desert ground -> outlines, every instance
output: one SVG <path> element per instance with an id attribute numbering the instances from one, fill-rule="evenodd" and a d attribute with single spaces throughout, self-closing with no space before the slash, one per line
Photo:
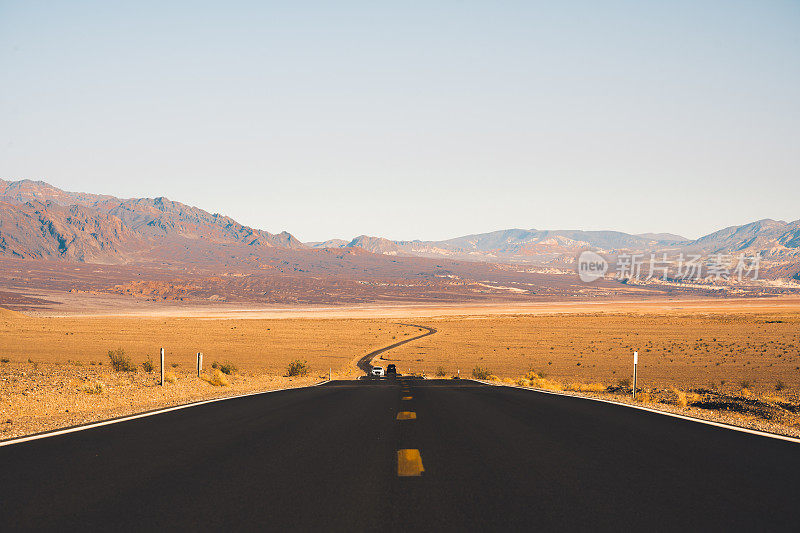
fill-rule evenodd
<path id="1" fill-rule="evenodd" d="M 331 370 L 334 378 L 358 376 L 354 361 L 373 350 L 419 333 L 414 324 L 436 328 L 438 333 L 381 354 L 374 364 L 395 363 L 403 373 L 484 378 L 489 381 L 629 400 L 633 350 L 639 352 L 640 401 L 705 417 L 724 413 L 726 421 L 797 435 L 800 426 L 800 298 L 779 298 L 609 302 L 555 302 L 551 303 L 443 306 L 398 305 L 337 307 L 249 308 L 245 307 L 133 309 L 116 308 L 113 314 L 81 316 L 78 308 L 62 316 L 31 316 L 12 311 L 0 311 L 0 439 L 202 399 L 320 382 Z M 107 352 L 121 349 L 135 371 L 114 371 Z M 168 384 L 157 386 L 159 351 L 164 346 Z M 295 360 L 305 361 L 310 369 L 306 375 L 287 376 L 288 365 Z M 196 352 L 204 353 L 204 371 L 199 379 L 195 371 Z M 151 359 L 156 364 L 154 373 L 145 368 Z"/>
<path id="2" fill-rule="evenodd" d="M 781 381 L 786 392 L 800 389 L 800 311 L 717 312 L 652 311 L 625 313 L 579 313 L 555 315 L 453 316 L 425 320 L 424 325 L 438 329 L 437 334 L 397 348 L 381 356 L 387 362 L 393 362 L 403 369 L 434 375 L 437 369 L 443 369 L 448 376 L 460 370 L 463 375 L 470 375 L 472 368 L 481 367 L 499 377 L 517 377 L 533 371 L 564 382 L 576 382 L 613 384 L 631 377 L 633 351 L 639 352 L 638 384 L 642 386 L 741 389 L 743 381 L 751 391 L 774 391 L 777 382 Z"/>

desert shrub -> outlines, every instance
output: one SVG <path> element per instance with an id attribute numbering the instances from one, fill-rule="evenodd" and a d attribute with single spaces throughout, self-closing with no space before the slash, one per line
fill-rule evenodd
<path id="1" fill-rule="evenodd" d="M 631 385 L 631 380 L 628 378 L 620 378 L 622 379 L 618 379 L 618 384 L 620 387 L 629 388 Z"/>
<path id="2" fill-rule="evenodd" d="M 492 372 L 488 369 L 480 366 L 475 366 L 472 371 L 472 377 L 476 379 L 487 380 L 492 376 Z"/>
<path id="3" fill-rule="evenodd" d="M 95 384 L 88 386 L 84 389 L 86 393 L 91 394 L 101 394 L 103 391 L 103 385 L 100 383 L 95 383 Z"/>
<path id="4" fill-rule="evenodd" d="M 116 350 L 109 350 L 108 355 L 113 369 L 118 372 L 134 372 L 138 369 L 131 361 L 130 357 L 126 356 L 124 351 L 121 347 Z"/>
<path id="5" fill-rule="evenodd" d="M 785 384 L 780 380 L 777 380 L 775 384 L 775 389 L 776 391 L 780 391 L 784 389 L 785 388 Z"/>
<path id="6" fill-rule="evenodd" d="M 749 389 L 750 387 L 750 380 L 744 379 L 739 382 L 740 387 L 743 389 Z"/>
<path id="7" fill-rule="evenodd" d="M 446 375 L 446 371 L 445 370 L 443 367 L 439 366 L 436 370 L 436 374 L 435 372 L 436 377 L 443 377 Z"/>
<path id="8" fill-rule="evenodd" d="M 180 366 L 179 363 L 173 363 L 170 365 L 174 368 L 176 368 Z"/>
<path id="9" fill-rule="evenodd" d="M 219 368 L 220 364 L 218 362 L 214 361 L 211 365 L 212 368 L 215 369 Z"/>
<path id="10" fill-rule="evenodd" d="M 5 363 L 7 363 L 11 361 L 7 358 L 2 358 L 1 360 L 0 358 L 0 362 Z"/>
<path id="11" fill-rule="evenodd" d="M 527 379 L 530 387 L 535 388 L 547 390 L 558 391 L 563 390 L 563 386 L 559 381 L 547 379 L 542 377 L 535 377 L 531 378 L 522 378 Z"/>
<path id="12" fill-rule="evenodd" d="M 164 376 L 164 381 L 167 383 L 175 383 L 176 379 L 176 375 L 172 372 L 166 372 Z"/>
<path id="13" fill-rule="evenodd" d="M 211 376 L 204 375 L 200 378 L 208 383 L 213 386 L 228 386 L 229 382 L 227 378 L 219 369 L 215 369 Z"/>
<path id="14" fill-rule="evenodd" d="M 231 375 L 235 374 L 238 370 L 236 366 L 230 362 L 226 362 L 226 363 L 219 365 L 219 370 L 223 373 L 227 375 Z"/>
<path id="15" fill-rule="evenodd" d="M 296 376 L 305 376 L 311 371 L 310 367 L 306 361 L 297 359 L 289 363 L 287 370 L 287 376 L 291 377 Z"/>
<path id="16" fill-rule="evenodd" d="M 673 388 L 672 391 L 676 396 L 676 400 L 675 401 L 676 405 L 682 408 L 685 408 L 697 401 L 700 400 L 700 396 L 698 394 L 690 392 L 685 392 L 678 389 Z"/>
<path id="17" fill-rule="evenodd" d="M 608 389 L 604 384 L 599 382 L 594 383 L 572 383 L 565 387 L 567 391 L 568 390 L 578 392 L 604 392 Z"/>
<path id="18" fill-rule="evenodd" d="M 149 355 L 148 358 L 145 362 L 142 363 L 142 367 L 145 372 L 150 373 L 154 372 L 155 368 L 152 358 Z"/>

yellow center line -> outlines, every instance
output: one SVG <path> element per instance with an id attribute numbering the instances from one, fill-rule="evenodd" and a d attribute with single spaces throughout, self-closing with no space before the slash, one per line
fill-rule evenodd
<path id="1" fill-rule="evenodd" d="M 397 416 L 397 420 L 411 420 L 416 419 L 416 413 L 411 411 L 400 411 Z"/>
<path id="2" fill-rule="evenodd" d="M 420 453 L 418 449 L 400 449 L 397 453 L 398 461 L 397 472 L 399 477 L 420 476 L 424 469 L 422 462 Z"/>

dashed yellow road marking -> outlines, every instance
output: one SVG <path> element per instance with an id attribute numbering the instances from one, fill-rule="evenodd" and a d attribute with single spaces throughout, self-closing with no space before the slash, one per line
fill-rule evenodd
<path id="1" fill-rule="evenodd" d="M 412 396 L 404 396 L 403 395 L 402 400 L 408 401 L 406 400 L 412 400 Z"/>
<path id="2" fill-rule="evenodd" d="M 398 460 L 397 473 L 399 477 L 420 476 L 424 469 L 422 462 L 420 453 L 418 449 L 400 449 L 397 453 Z"/>
<path id="3" fill-rule="evenodd" d="M 416 419 L 416 413 L 411 411 L 400 411 L 397 416 L 397 420 L 411 420 Z"/>

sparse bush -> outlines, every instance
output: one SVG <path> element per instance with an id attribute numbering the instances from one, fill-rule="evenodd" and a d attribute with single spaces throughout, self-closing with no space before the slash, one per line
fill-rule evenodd
<path id="1" fill-rule="evenodd" d="M 142 367 L 145 372 L 150 373 L 154 372 L 155 368 L 155 366 L 150 356 L 148 356 L 148 359 L 144 362 L 142 363 Z"/>
<path id="2" fill-rule="evenodd" d="M 540 389 L 556 391 L 563 390 L 563 386 L 559 381 L 547 379 L 541 374 L 531 370 L 523 377 L 516 381 L 518 385 Z"/>
<path id="3" fill-rule="evenodd" d="M 652 401 L 651 395 L 647 392 L 641 392 L 636 396 L 636 400 L 637 402 L 646 403 L 651 403 Z"/>
<path id="4" fill-rule="evenodd" d="M 439 366 L 436 371 L 435 375 L 437 376 L 435 377 L 443 377 L 446 375 L 446 371 L 445 370 L 443 367 Z"/>
<path id="5" fill-rule="evenodd" d="M 108 355 L 113 369 L 118 372 L 136 372 L 137 368 L 131 361 L 130 357 L 126 356 L 124 351 L 121 347 L 116 350 L 109 350 Z"/>
<path id="6" fill-rule="evenodd" d="M 226 363 L 219 365 L 219 370 L 223 373 L 227 375 L 231 375 L 235 374 L 238 370 L 236 366 L 230 362 L 226 362 Z"/>
<path id="7" fill-rule="evenodd" d="M 179 367 L 179 363 L 173 363 L 170 365 L 174 368 L 175 368 Z"/>
<path id="8" fill-rule="evenodd" d="M 214 361 L 211 365 L 212 368 L 215 369 L 219 368 L 220 364 L 218 362 Z"/>
<path id="9" fill-rule="evenodd" d="M 84 389 L 86 393 L 91 394 L 102 394 L 103 390 L 103 385 L 100 383 L 96 383 L 93 385 L 88 386 Z"/>
<path id="10" fill-rule="evenodd" d="M 747 379 L 739 381 L 739 384 L 742 389 L 749 389 L 750 387 L 750 380 L 745 380 Z"/>
<path id="11" fill-rule="evenodd" d="M 628 378 L 622 378 L 618 379 L 618 384 L 620 387 L 629 388 L 631 385 L 631 380 Z"/>
<path id="12" fill-rule="evenodd" d="M 530 380 L 530 386 L 536 388 L 547 390 L 558 391 L 563 390 L 563 386 L 559 381 L 542 378 Z"/>
<path id="13" fill-rule="evenodd" d="M 472 377 L 476 379 L 487 380 L 492 376 L 492 372 L 489 369 L 478 366 L 472 369 Z"/>
<path id="14" fill-rule="evenodd" d="M 176 375 L 172 372 L 166 372 L 164 376 L 164 381 L 167 383 L 175 383 L 176 379 Z"/>
<path id="15" fill-rule="evenodd" d="M 604 392 L 608 389 L 604 384 L 599 382 L 591 383 L 581 383 L 571 383 L 565 387 L 566 390 L 578 392 Z"/>
<path id="16" fill-rule="evenodd" d="M 227 378 L 219 369 L 215 369 L 211 376 L 204 375 L 200 378 L 208 383 L 213 386 L 228 386 L 229 382 Z"/>
<path id="17" fill-rule="evenodd" d="M 677 389 L 672 389 L 676 396 L 676 405 L 682 408 L 687 408 L 688 404 L 686 393 Z"/>
<path id="18" fill-rule="evenodd" d="M 776 391 L 780 391 L 784 389 L 785 388 L 785 384 L 780 380 L 777 380 L 775 384 L 775 389 Z"/>
<path id="19" fill-rule="evenodd" d="M 699 401 L 701 397 L 697 394 L 692 392 L 685 392 L 675 388 L 673 388 L 672 391 L 676 396 L 676 405 L 682 408 L 686 408 L 695 402 Z"/>
<path id="20" fill-rule="evenodd" d="M 287 370 L 287 376 L 291 377 L 298 376 L 306 376 L 311 370 L 309 364 L 304 360 L 297 359 L 289 363 Z"/>
<path id="21" fill-rule="evenodd" d="M 0 358 L 0 362 L 4 363 L 8 363 L 11 361 L 7 358 L 2 358 L 1 360 Z"/>

